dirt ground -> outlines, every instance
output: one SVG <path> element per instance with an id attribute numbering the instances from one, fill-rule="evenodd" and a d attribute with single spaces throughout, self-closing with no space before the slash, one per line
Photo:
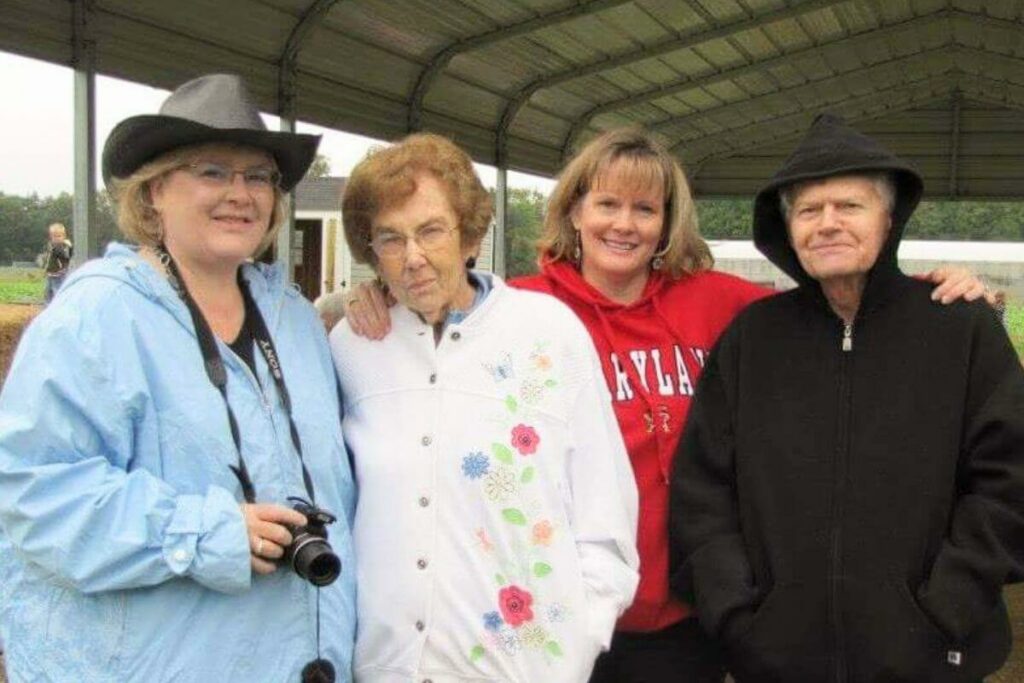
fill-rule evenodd
<path id="1" fill-rule="evenodd" d="M 10 304 L 0 304 L 0 388 L 3 384 L 3 380 L 6 376 L 14 351 L 25 325 L 41 310 L 39 306 Z"/>

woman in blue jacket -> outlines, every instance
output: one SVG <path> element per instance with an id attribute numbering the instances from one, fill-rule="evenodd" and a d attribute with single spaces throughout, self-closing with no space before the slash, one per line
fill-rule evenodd
<path id="1" fill-rule="evenodd" d="M 103 174 L 119 202 L 119 226 L 138 248 L 113 244 L 102 259 L 86 264 L 69 278 L 57 299 L 27 329 L 0 397 L 0 624 L 11 683 L 26 681 L 348 681 L 355 619 L 350 523 L 356 495 L 340 431 L 337 386 L 323 328 L 312 307 L 289 286 L 280 269 L 250 262 L 272 242 L 283 213 L 283 194 L 303 176 L 319 144 L 315 136 L 268 132 L 239 78 L 214 74 L 186 83 L 172 94 L 156 116 L 134 116 L 115 127 L 103 151 Z"/>

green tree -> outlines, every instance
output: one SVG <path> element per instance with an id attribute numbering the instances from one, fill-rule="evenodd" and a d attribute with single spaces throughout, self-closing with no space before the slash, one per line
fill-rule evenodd
<path id="1" fill-rule="evenodd" d="M 52 222 L 64 223 L 73 239 L 73 196 L 65 193 L 52 197 L 41 198 L 35 194 L 26 196 L 0 194 L 0 263 L 9 263 L 13 261 L 31 261 L 42 249 L 47 238 L 47 228 Z M 114 208 L 106 192 L 102 191 L 97 194 L 95 224 L 93 228 L 100 250 L 117 234 Z"/>
<path id="2" fill-rule="evenodd" d="M 698 223 L 702 236 L 706 239 L 713 240 L 732 239 L 730 240 L 751 239 L 752 221 L 752 202 L 744 199 L 711 199 L 707 200 L 697 200 Z"/>
<path id="3" fill-rule="evenodd" d="M 314 160 L 307 171 L 305 178 L 322 178 L 329 177 L 331 173 L 331 163 L 329 158 L 322 154 L 317 154 Z"/>
<path id="4" fill-rule="evenodd" d="M 535 189 L 511 188 L 508 193 L 508 208 L 505 238 L 506 272 L 508 277 L 535 273 L 537 269 L 536 243 L 542 230 L 546 197 Z"/>

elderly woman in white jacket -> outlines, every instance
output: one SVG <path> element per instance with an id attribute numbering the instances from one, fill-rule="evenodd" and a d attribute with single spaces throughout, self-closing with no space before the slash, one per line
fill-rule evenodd
<path id="1" fill-rule="evenodd" d="M 545 295 L 509 289 L 498 277 L 466 269 L 490 223 L 491 199 L 474 173 L 469 157 L 446 138 L 416 134 L 363 160 L 349 178 L 343 203 L 346 236 L 355 258 L 371 264 L 396 299 L 392 333 L 382 342 L 357 337 L 344 322 L 331 334 L 331 344 L 345 399 L 344 433 L 353 453 L 361 489 L 354 528 L 359 586 L 355 679 L 365 681 L 496 681 L 522 683 L 586 681 L 598 653 L 608 646 L 616 618 L 631 603 L 638 577 L 635 545 L 637 493 L 595 351 L 586 330 L 566 306 Z"/>

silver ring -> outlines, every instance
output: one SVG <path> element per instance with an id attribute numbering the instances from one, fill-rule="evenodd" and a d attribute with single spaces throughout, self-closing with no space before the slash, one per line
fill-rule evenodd
<path id="1" fill-rule="evenodd" d="M 255 550 L 255 554 L 259 556 L 263 554 L 262 553 L 265 538 L 260 537 Z"/>

